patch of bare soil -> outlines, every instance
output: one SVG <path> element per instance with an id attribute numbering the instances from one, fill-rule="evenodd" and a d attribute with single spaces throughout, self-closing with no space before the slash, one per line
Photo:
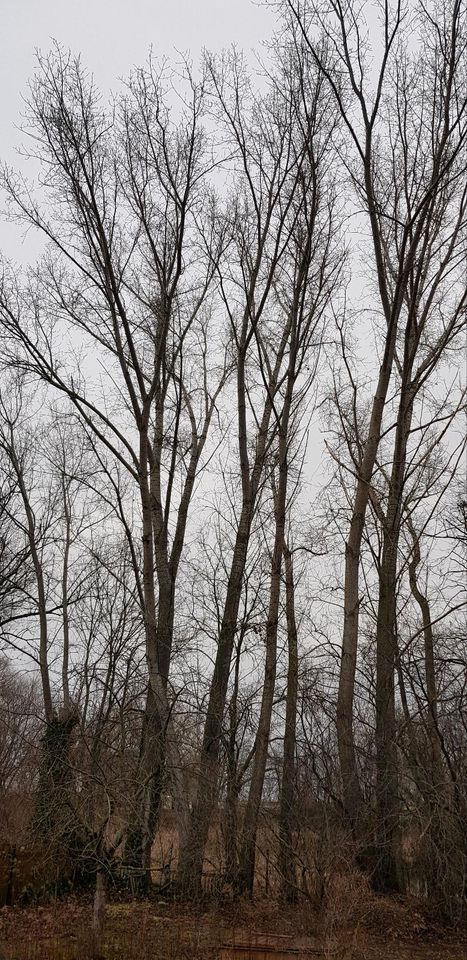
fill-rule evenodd
<path id="1" fill-rule="evenodd" d="M 259 933 L 297 938 L 297 944 L 313 946 L 315 960 L 467 960 L 467 936 L 460 931 L 449 931 L 430 922 L 416 903 L 367 895 L 349 907 L 342 891 L 329 891 L 327 907 L 318 913 L 306 905 L 286 910 L 269 901 L 258 901 L 251 903 L 221 903 L 198 911 L 156 900 L 113 903 L 108 905 L 101 954 L 105 960 L 217 960 L 222 943 Z M 14 907 L 0 909 L 0 960 L 91 960 L 90 938 L 91 902 L 71 900 L 26 908 Z"/>

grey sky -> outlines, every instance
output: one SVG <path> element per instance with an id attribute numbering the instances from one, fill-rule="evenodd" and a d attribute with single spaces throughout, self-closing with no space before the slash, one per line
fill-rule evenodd
<path id="1" fill-rule="evenodd" d="M 0 62 L 0 160 L 17 167 L 19 160 L 15 151 L 24 138 L 17 128 L 21 121 L 22 99 L 35 68 L 35 50 L 49 51 L 53 39 L 76 53 L 81 53 L 84 65 L 94 74 L 97 84 L 104 94 L 118 86 L 118 78 L 126 76 L 132 66 L 144 64 L 151 44 L 155 55 L 176 56 L 177 52 L 190 51 L 196 62 L 202 48 L 221 49 L 233 43 L 246 50 L 260 47 L 261 41 L 271 34 L 274 24 L 272 12 L 251 0 L 0 0 L 0 24 L 3 41 Z M 23 259 L 27 251 L 18 249 L 18 230 L 0 219 L 0 248 L 7 257 Z"/>

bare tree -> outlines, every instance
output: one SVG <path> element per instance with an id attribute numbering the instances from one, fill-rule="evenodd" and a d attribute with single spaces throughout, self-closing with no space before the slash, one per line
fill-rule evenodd
<path id="1" fill-rule="evenodd" d="M 357 656 L 360 595 L 359 570 L 363 531 L 383 425 L 383 419 L 399 338 L 410 333 L 413 312 L 409 305 L 416 300 L 420 281 L 424 286 L 426 257 L 431 237 L 436 250 L 438 204 L 454 191 L 457 199 L 462 178 L 467 131 L 465 97 L 462 91 L 465 53 L 461 4 L 457 2 L 444 6 L 439 28 L 436 15 L 427 8 L 421 9 L 417 19 L 420 35 L 420 55 L 408 53 L 408 17 L 401 4 L 385 2 L 382 14 L 382 53 L 374 82 L 369 70 L 363 14 L 351 3 L 335 3 L 314 7 L 288 0 L 285 5 L 294 33 L 304 39 L 331 87 L 354 150 L 354 157 L 347 164 L 358 196 L 364 204 L 370 229 L 374 270 L 382 317 L 379 351 L 380 361 L 366 435 L 362 441 L 345 560 L 344 624 L 337 715 L 340 760 L 345 805 L 350 822 L 357 825 L 361 809 L 361 793 L 356 762 L 352 720 Z M 449 238 L 437 263 L 444 275 L 449 269 L 442 259 L 449 244 Z M 318 22 L 323 39 L 316 41 L 311 27 Z M 426 59 L 431 68 L 425 78 L 422 65 Z M 423 150 L 423 165 L 418 161 Z M 392 661 L 382 654 L 387 665 Z"/>
<path id="2" fill-rule="evenodd" d="M 257 824 L 265 774 L 276 678 L 278 625 L 279 621 L 282 563 L 284 551 L 287 507 L 290 494 L 290 467 L 297 438 L 297 423 L 305 414 L 304 400 L 309 397 L 318 365 L 331 293 L 336 295 L 342 263 L 339 251 L 335 249 L 333 241 L 338 235 L 337 213 L 335 209 L 332 182 L 326 182 L 330 142 L 335 119 L 330 104 L 323 95 L 323 78 L 319 75 L 311 80 L 309 73 L 305 81 L 302 62 L 295 62 L 298 77 L 290 77 L 290 97 L 294 96 L 294 81 L 298 86 L 295 123 L 302 133 L 307 154 L 302 165 L 302 181 L 292 210 L 296 228 L 290 250 L 290 268 L 286 257 L 281 267 L 281 275 L 276 284 L 280 304 L 286 316 L 290 318 L 287 365 L 284 375 L 284 394 L 275 398 L 274 413 L 276 418 L 277 440 L 272 450 L 276 460 L 273 483 L 274 521 L 274 537 L 271 560 L 270 592 L 266 624 L 266 655 L 264 683 L 249 795 L 245 812 L 240 865 L 240 884 L 251 893 L 253 889 Z"/>
<path id="3" fill-rule="evenodd" d="M 204 86 L 186 70 L 187 100 L 175 121 L 166 102 L 166 76 L 152 63 L 131 78 L 127 92 L 112 114 L 105 115 L 92 82 L 86 78 L 79 63 L 58 51 L 39 62 L 39 72 L 30 92 L 30 130 L 40 162 L 47 170 L 51 215 L 46 217 L 28 187 L 7 173 L 5 179 L 13 215 L 41 230 L 50 244 L 42 270 L 20 292 L 4 277 L 2 300 L 3 325 L 18 346 L 16 362 L 66 396 L 75 409 L 84 428 L 128 471 L 139 491 L 143 541 L 141 581 L 149 685 L 141 747 L 140 778 L 134 823 L 128 837 L 128 859 L 148 872 L 152 842 L 160 804 L 170 710 L 167 689 L 172 647 L 176 579 L 184 543 L 189 506 L 216 401 L 227 372 L 221 344 L 217 356 L 208 355 L 216 269 L 224 242 L 207 176 L 215 163 L 202 125 Z M 94 390 L 92 366 L 75 355 L 60 363 L 56 334 L 57 324 L 73 338 L 79 333 L 90 349 L 98 349 L 106 367 L 102 389 Z"/>
<path id="4" fill-rule="evenodd" d="M 230 668 L 251 529 L 266 462 L 274 437 L 282 432 L 281 459 L 286 464 L 288 444 L 288 424 L 295 382 L 328 294 L 328 286 L 335 263 L 328 267 L 329 238 L 327 221 L 314 235 L 317 193 L 313 194 L 313 177 L 318 183 L 317 158 L 301 128 L 296 142 L 295 120 L 299 108 L 303 110 L 299 80 L 295 96 L 289 86 L 285 96 L 274 83 L 266 99 L 253 95 L 240 59 L 234 55 L 219 64 L 208 61 L 214 90 L 238 166 L 239 178 L 235 215 L 235 255 L 233 272 L 220 277 L 221 287 L 232 330 L 236 367 L 238 450 L 242 495 L 207 712 L 197 794 L 188 841 L 181 853 L 179 872 L 182 886 L 199 888 L 210 819 L 216 800 L 219 777 L 218 762 Z M 274 587 L 269 627 L 270 658 L 274 659 L 282 552 L 283 516 L 286 493 L 286 471 L 282 467 L 281 502 L 278 507 L 279 529 L 275 550 Z M 303 111 L 298 121 L 309 132 L 314 123 L 324 126 L 323 143 L 316 145 L 317 155 L 329 138 L 329 127 L 321 117 L 315 96 L 308 116 Z M 268 736 L 268 719 L 263 723 L 261 756 L 257 766 L 254 804 L 257 808 L 262 788 L 264 757 Z M 323 244 L 322 258 L 316 266 L 316 284 L 307 301 L 305 279 L 311 277 L 314 244 Z M 269 671 L 268 702 L 274 686 L 274 666 Z M 287 367 L 292 371 L 287 389 Z M 254 847 L 248 840 L 249 858 Z M 253 836 L 256 827 L 252 816 Z"/>

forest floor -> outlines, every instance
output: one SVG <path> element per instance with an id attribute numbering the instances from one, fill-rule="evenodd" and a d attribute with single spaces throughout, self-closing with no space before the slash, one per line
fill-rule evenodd
<path id="1" fill-rule="evenodd" d="M 295 909 L 281 909 L 272 901 L 220 903 L 195 910 L 155 899 L 151 900 L 111 903 L 107 907 L 101 955 L 106 960 L 216 960 L 223 943 L 243 938 L 259 932 L 273 937 L 287 935 L 297 937 L 297 945 L 310 945 L 315 960 L 467 960 L 467 931 L 452 930 L 430 921 L 415 901 L 397 900 L 373 896 L 353 904 L 351 910 L 335 898 L 320 914 L 303 904 Z M 0 960 L 90 960 L 89 935 L 92 906 L 90 900 L 70 900 L 26 907 L 5 907 L 0 910 Z"/>

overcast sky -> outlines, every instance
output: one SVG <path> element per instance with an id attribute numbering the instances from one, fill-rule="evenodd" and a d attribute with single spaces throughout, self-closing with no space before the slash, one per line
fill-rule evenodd
<path id="1" fill-rule="evenodd" d="M 14 130 L 21 110 L 21 97 L 34 70 L 35 49 L 48 50 L 53 39 L 83 55 L 83 62 L 94 74 L 100 87 L 109 89 L 115 86 L 116 78 L 125 76 L 133 65 L 144 63 L 151 44 L 156 54 L 171 55 L 178 51 L 191 51 L 196 60 L 203 46 L 219 49 L 234 42 L 247 50 L 258 46 L 273 28 L 273 18 L 271 12 L 249 0 L 0 0 L 0 20 L 2 40 L 2 55 L 0 59 L 0 150 L 2 158 L 11 162 L 13 146 L 19 142 L 19 134 Z"/>
<path id="2" fill-rule="evenodd" d="M 272 13 L 251 0 L 0 0 L 0 30 L 2 38 L 2 55 L 0 59 L 0 160 L 16 166 L 19 162 L 15 150 L 24 138 L 17 128 L 21 121 L 22 101 L 35 68 L 35 49 L 48 52 L 54 40 L 82 56 L 84 65 L 93 73 L 100 89 L 106 94 L 118 86 L 118 78 L 126 76 L 132 66 L 144 64 L 151 45 L 156 55 L 170 56 L 190 51 L 195 62 L 203 47 L 219 50 L 234 43 L 247 51 L 260 47 L 261 41 L 271 34 L 274 24 Z M 23 259 L 26 251 L 18 248 L 18 231 L 0 218 L 0 248 L 8 258 Z"/>

